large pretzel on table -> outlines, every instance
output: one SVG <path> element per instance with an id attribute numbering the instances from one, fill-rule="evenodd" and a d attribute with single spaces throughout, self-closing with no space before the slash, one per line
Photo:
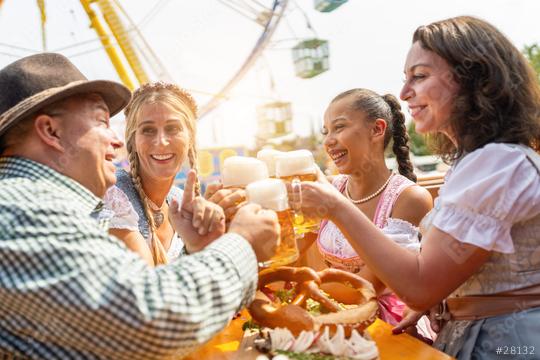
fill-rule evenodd
<path id="1" fill-rule="evenodd" d="M 256 298 L 249 308 L 252 318 L 261 326 L 272 328 L 281 327 L 288 328 L 293 334 L 297 335 L 303 330 L 309 331 L 322 329 L 326 325 L 333 331 L 338 324 L 344 327 L 346 334 L 350 334 L 353 329 L 362 331 L 375 320 L 378 308 L 373 287 L 369 282 L 357 275 L 337 269 L 326 269 L 318 273 L 309 268 L 281 267 L 262 271 L 259 276 L 259 289 L 264 291 L 257 294 Z M 265 286 L 278 281 L 295 282 L 295 297 L 289 304 L 277 304 L 264 295 Z M 308 298 L 320 303 L 329 313 L 313 316 L 305 309 Z M 339 303 L 349 305 L 345 310 L 340 307 Z"/>

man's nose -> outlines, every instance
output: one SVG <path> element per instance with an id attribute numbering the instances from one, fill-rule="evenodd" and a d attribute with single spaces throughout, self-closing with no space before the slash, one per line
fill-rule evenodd
<path id="1" fill-rule="evenodd" d="M 111 137 L 112 135 L 111 143 L 114 149 L 116 149 L 120 148 L 124 146 L 124 142 L 117 137 L 116 133 L 112 130 L 111 131 Z"/>

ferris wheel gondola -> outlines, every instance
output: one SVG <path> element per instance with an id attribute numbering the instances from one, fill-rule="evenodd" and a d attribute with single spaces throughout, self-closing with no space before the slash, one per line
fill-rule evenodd
<path id="1" fill-rule="evenodd" d="M 314 0 L 314 5 L 315 9 L 321 12 L 330 12 L 336 9 L 340 6 L 347 2 L 349 0 Z"/>
<path id="2" fill-rule="evenodd" d="M 329 46 L 328 41 L 321 39 L 315 38 L 311 39 L 303 40 L 292 49 L 292 52 L 296 75 L 301 78 L 308 79 L 316 76 L 328 70 L 329 70 Z"/>

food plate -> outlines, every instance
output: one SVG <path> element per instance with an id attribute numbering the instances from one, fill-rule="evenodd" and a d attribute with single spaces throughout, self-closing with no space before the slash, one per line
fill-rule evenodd
<path id="1" fill-rule="evenodd" d="M 290 266 L 263 270 L 259 275 L 259 290 L 254 301 L 249 309 L 253 322 L 247 326 L 259 328 L 253 341 L 257 348 L 274 356 L 280 352 L 288 354 L 290 359 L 326 359 L 323 355 L 308 355 L 312 354 L 326 354 L 335 356 L 339 359 L 352 359 L 371 360 L 379 357 L 375 343 L 362 335 L 365 329 L 376 319 L 378 307 L 375 296 L 375 291 L 370 283 L 357 275 L 337 269 L 328 269 L 318 272 L 306 267 L 296 268 Z"/>

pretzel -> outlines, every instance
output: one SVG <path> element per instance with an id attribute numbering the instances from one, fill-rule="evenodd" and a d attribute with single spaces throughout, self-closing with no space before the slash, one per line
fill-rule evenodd
<path id="1" fill-rule="evenodd" d="M 262 270 L 259 276 L 259 290 L 267 290 L 266 285 L 280 281 L 289 281 L 297 283 L 294 289 L 295 298 L 289 303 L 283 304 L 271 300 L 260 291 L 248 309 L 254 321 L 263 326 L 271 328 L 282 327 L 288 328 L 293 334 L 298 335 L 303 330 L 308 331 L 319 330 L 327 326 L 332 333 L 338 325 L 343 325 L 347 337 L 355 329 L 361 332 L 375 320 L 378 308 L 373 287 L 370 283 L 357 275 L 336 269 L 326 269 L 318 273 L 307 267 L 298 268 L 286 267 Z M 311 299 L 321 304 L 329 313 L 313 316 L 305 309 L 307 299 Z M 345 309 L 341 308 L 340 304 L 346 304 Z"/>
<path id="2" fill-rule="evenodd" d="M 272 268 L 266 269 L 260 272 L 259 277 L 258 286 L 259 290 L 271 283 L 281 281 L 287 281 L 291 282 L 302 283 L 308 281 L 314 281 L 319 284 L 321 283 L 320 277 L 317 272 L 310 268 L 306 267 L 293 267 L 281 266 L 283 267 Z"/>
<path id="3" fill-rule="evenodd" d="M 255 321 L 269 327 L 273 328 L 283 326 L 283 322 L 286 318 L 291 324 L 291 330 L 295 333 L 299 333 L 303 330 L 308 330 L 314 328 L 314 321 L 307 311 L 300 306 L 294 305 L 277 306 L 266 296 L 267 292 L 266 285 L 281 281 L 290 282 L 295 282 L 297 285 L 302 283 L 309 282 L 316 284 L 320 284 L 319 274 L 310 268 L 289 267 L 283 266 L 284 267 L 272 268 L 263 270 L 259 274 L 258 289 L 262 291 L 257 294 L 256 298 L 250 306 L 249 310 L 252 317 Z"/>
<path id="4" fill-rule="evenodd" d="M 306 300 L 310 298 L 318 302 L 326 309 L 332 312 L 336 312 L 340 310 L 340 309 L 336 302 L 333 301 L 324 294 L 324 293 L 314 281 L 309 281 L 302 283 L 297 286 L 298 294 L 291 304 L 296 304 L 301 306 L 305 308 Z"/>

